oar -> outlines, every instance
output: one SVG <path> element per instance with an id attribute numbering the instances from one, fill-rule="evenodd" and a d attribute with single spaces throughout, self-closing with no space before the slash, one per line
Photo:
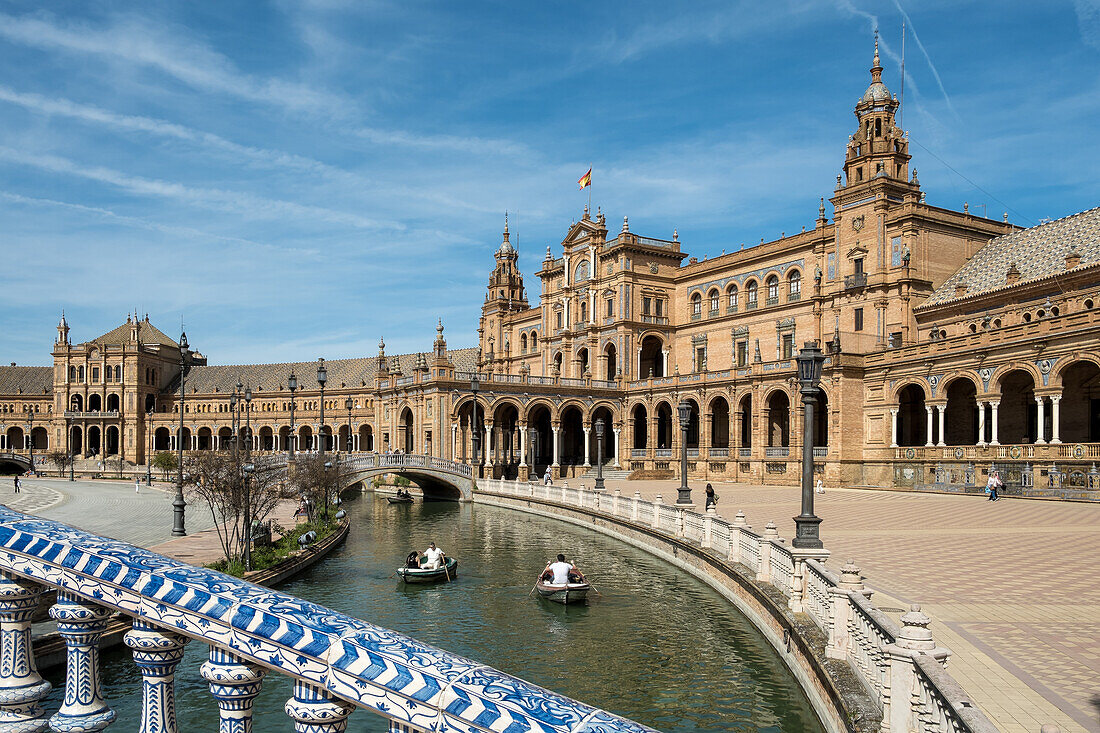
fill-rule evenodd
<path id="1" fill-rule="evenodd" d="M 582 574 L 580 574 L 583 581 L 588 584 L 597 595 L 602 596 L 602 595 L 594 585 Z"/>
<path id="2" fill-rule="evenodd" d="M 443 563 L 443 567 L 445 571 L 445 575 L 447 582 L 450 582 L 451 580 L 449 573 L 449 569 L 447 567 L 447 559 L 445 555 L 442 556 Z"/>

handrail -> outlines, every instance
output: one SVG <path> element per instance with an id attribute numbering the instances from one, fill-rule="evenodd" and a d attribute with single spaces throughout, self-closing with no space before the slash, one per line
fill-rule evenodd
<path id="1" fill-rule="evenodd" d="M 98 695 L 98 655 L 92 653 L 107 614 L 117 610 L 136 619 L 128 641 L 146 681 L 145 712 L 174 711 L 172 671 L 182 656 L 183 636 L 198 639 L 211 646 L 211 657 L 201 670 L 222 707 L 223 719 L 247 717 L 265 667 L 295 680 L 295 694 L 285 709 L 299 723 L 317 714 L 317 731 L 335 731 L 354 705 L 417 730 L 482 730 L 485 717 L 509 721 L 502 728 L 567 733 L 579 730 L 581 721 L 592 721 L 586 729 L 640 733 L 653 730 L 408 637 L 296 597 L 52 521 L 37 519 L 0 506 L 0 586 L 0 631 L 12 637 L 14 659 L 29 661 L 29 613 L 12 613 L 17 608 L 33 608 L 44 588 L 58 589 L 58 603 L 51 611 L 68 646 L 66 701 L 60 714 L 107 724 L 114 715 Z M 48 695 L 49 685 L 41 681 L 30 662 L 30 676 L 15 663 L 1 667 L 3 689 L 21 685 L 20 709 L 11 711 L 25 721 L 38 720 L 43 711 L 33 703 Z"/>

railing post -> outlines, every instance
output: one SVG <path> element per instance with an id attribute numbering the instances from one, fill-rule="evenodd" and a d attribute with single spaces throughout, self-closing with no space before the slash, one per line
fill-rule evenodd
<path id="1" fill-rule="evenodd" d="M 937 647 L 929 628 L 930 620 L 915 603 L 907 613 L 902 616 L 900 633 L 894 644 L 887 645 L 883 651 L 889 666 L 889 689 L 883 692 L 889 698 L 888 713 L 890 731 L 908 731 L 917 729 L 914 723 L 920 712 L 913 692 L 918 688 L 915 658 L 920 654 L 926 654 L 945 666 L 950 655 L 949 649 Z M 884 717 L 884 728 L 887 721 Z"/>
<path id="2" fill-rule="evenodd" d="M 641 499 L 640 491 L 635 490 L 632 500 L 631 513 L 631 520 L 637 522 L 639 516 L 639 506 Z"/>
<path id="3" fill-rule="evenodd" d="M 189 641 L 186 637 L 158 627 L 136 618 L 132 628 L 124 637 L 125 644 L 133 650 L 133 658 L 143 677 L 143 697 L 140 733 L 178 733 L 174 695 L 174 672 L 184 654 L 184 645 Z"/>
<path id="4" fill-rule="evenodd" d="M 765 527 L 763 534 L 759 541 L 759 551 L 760 559 L 759 568 L 756 576 L 756 580 L 764 582 L 771 582 L 771 559 L 773 544 L 773 540 L 778 540 L 779 534 L 776 526 L 774 522 L 768 522 Z"/>
<path id="5" fill-rule="evenodd" d="M 51 729 L 57 731 L 99 731 L 110 725 L 116 719 L 116 713 L 108 707 L 102 696 L 100 684 L 99 639 L 106 627 L 111 610 L 87 602 L 68 591 L 59 589 L 57 593 L 57 603 L 50 608 L 49 614 L 57 623 L 58 632 L 66 643 L 67 651 L 65 697 L 59 710 L 50 720 Z"/>
<path id="6" fill-rule="evenodd" d="M 295 722 L 294 729 L 296 733 L 341 733 L 346 730 L 348 717 L 355 708 L 352 704 L 331 696 L 327 691 L 302 681 L 296 681 L 294 687 L 294 696 L 287 701 L 284 710 Z"/>
<path id="7" fill-rule="evenodd" d="M 713 529 L 713 510 L 711 510 L 703 517 L 703 531 L 702 546 L 707 549 L 711 548 Z"/>
<path id="8" fill-rule="evenodd" d="M 730 535 L 729 560 L 732 562 L 742 562 L 740 541 L 743 530 L 750 529 L 745 515 L 743 511 L 739 510 L 731 524 L 730 529 Z"/>
<path id="9" fill-rule="evenodd" d="M 661 494 L 657 494 L 653 502 L 653 508 L 652 527 L 656 528 L 660 528 L 660 512 L 663 501 Z"/>
<path id="10" fill-rule="evenodd" d="M 244 660 L 231 652 L 212 646 L 209 658 L 200 668 L 200 675 L 210 683 L 210 690 L 218 705 L 220 718 L 219 733 L 252 733 L 252 713 L 253 701 L 260 691 L 266 670 Z"/>
<path id="11" fill-rule="evenodd" d="M 846 660 L 851 642 L 849 623 L 852 617 L 850 593 L 855 592 L 870 598 L 872 592 L 865 589 L 860 568 L 850 559 L 842 568 L 838 586 L 830 588 L 831 600 L 830 626 L 827 630 L 827 641 L 825 652 L 827 658 Z"/>
<path id="12" fill-rule="evenodd" d="M 42 586 L 0 570 L 0 730 L 24 733 L 40 733 L 48 728 L 48 721 L 42 717 L 44 712 L 40 703 L 49 693 L 52 686 L 37 673 L 30 639 L 31 619 L 37 609 L 39 597 L 43 591 Z"/>

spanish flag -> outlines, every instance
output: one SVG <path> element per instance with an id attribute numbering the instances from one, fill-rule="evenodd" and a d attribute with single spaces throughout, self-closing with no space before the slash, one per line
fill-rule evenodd
<path id="1" fill-rule="evenodd" d="M 579 190 L 583 190 L 585 188 L 590 186 L 592 181 L 592 169 L 590 168 L 578 181 L 579 186 Z"/>

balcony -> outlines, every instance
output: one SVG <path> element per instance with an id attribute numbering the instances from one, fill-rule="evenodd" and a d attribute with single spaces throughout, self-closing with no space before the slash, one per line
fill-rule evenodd
<path id="1" fill-rule="evenodd" d="M 727 308 L 727 314 L 734 314 L 738 312 L 738 306 L 736 305 L 729 305 Z"/>
<path id="2" fill-rule="evenodd" d="M 845 276 L 844 281 L 844 288 L 847 290 L 865 288 L 867 284 L 867 274 L 864 272 Z"/>
<path id="3" fill-rule="evenodd" d="M 721 314 L 720 313 L 719 309 L 713 309 L 709 311 L 708 316 L 709 318 L 713 318 L 717 317 Z"/>
<path id="4" fill-rule="evenodd" d="M 800 292 L 793 292 L 788 295 L 787 302 L 798 302 L 800 299 Z"/>
<path id="5" fill-rule="evenodd" d="M 757 309 L 758 304 L 757 301 L 748 301 L 746 304 L 746 310 L 753 310 Z"/>
<path id="6" fill-rule="evenodd" d="M 767 298 L 765 302 L 768 307 L 774 306 L 779 304 L 779 300 L 778 296 L 772 296 Z"/>
<path id="7" fill-rule="evenodd" d="M 729 448 L 710 448 L 708 451 L 708 456 L 713 459 L 716 458 L 728 458 L 729 454 Z"/>
<path id="8" fill-rule="evenodd" d="M 690 318 L 692 321 L 696 321 L 700 320 L 702 316 L 701 312 L 693 312 Z"/>
<path id="9" fill-rule="evenodd" d="M 765 447 L 765 458 L 775 458 L 788 457 L 790 454 L 790 448 L 785 446 L 780 447 Z"/>
<path id="10" fill-rule="evenodd" d="M 80 419 L 114 419 L 119 417 L 119 410 L 111 410 L 109 411 L 67 411 L 63 414 L 65 418 Z"/>
<path id="11" fill-rule="evenodd" d="M 670 320 L 666 317 L 643 314 L 641 318 L 643 323 L 647 323 L 661 325 L 667 325 Z"/>

